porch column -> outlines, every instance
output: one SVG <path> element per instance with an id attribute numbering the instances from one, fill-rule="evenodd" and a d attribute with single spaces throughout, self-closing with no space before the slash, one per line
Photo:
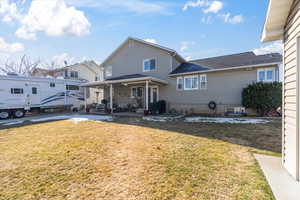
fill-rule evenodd
<path id="1" fill-rule="evenodd" d="M 149 96 L 148 98 L 149 94 L 149 81 L 146 81 L 146 109 L 148 112 L 149 108 Z"/>
<path id="2" fill-rule="evenodd" d="M 84 88 L 84 93 L 85 107 L 85 113 L 87 110 L 87 89 L 89 88 L 85 87 Z"/>
<path id="3" fill-rule="evenodd" d="M 113 113 L 113 86 L 114 85 L 110 84 L 110 105 L 111 113 Z"/>

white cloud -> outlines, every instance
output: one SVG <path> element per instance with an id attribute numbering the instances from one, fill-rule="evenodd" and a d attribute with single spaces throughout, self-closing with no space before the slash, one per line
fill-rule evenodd
<path id="1" fill-rule="evenodd" d="M 182 9 L 184 11 L 188 10 L 189 7 L 193 8 L 198 7 L 208 6 L 208 2 L 205 0 L 199 0 L 195 1 L 189 1 L 185 3 Z"/>
<path id="2" fill-rule="evenodd" d="M 183 52 L 187 51 L 190 47 L 191 46 L 197 44 L 193 41 L 182 41 L 180 45 L 180 51 Z"/>
<path id="3" fill-rule="evenodd" d="M 88 20 L 85 16 L 83 12 L 78 10 L 74 6 L 68 7 L 64 0 L 57 0 L 45 1 L 36 0 L 31 2 L 31 5 L 28 12 L 21 21 L 21 27 L 16 31 L 16 35 L 21 38 L 28 39 L 37 39 L 36 32 L 43 32 L 50 36 L 56 36 L 69 35 L 80 36 L 85 35 L 89 33 L 90 24 Z"/>
<path id="4" fill-rule="evenodd" d="M 272 53 L 278 53 L 282 54 L 283 52 L 283 45 L 281 41 L 277 41 L 273 43 L 253 50 L 253 51 L 256 55 L 260 55 Z"/>
<path id="5" fill-rule="evenodd" d="M 226 23 L 229 23 L 234 24 L 243 23 L 244 21 L 244 17 L 242 15 L 238 15 L 232 16 L 231 13 L 226 13 L 228 14 L 221 14 L 217 15 Z"/>
<path id="6" fill-rule="evenodd" d="M 217 0 L 213 1 L 205 0 L 198 0 L 196 1 L 189 1 L 185 3 L 182 9 L 184 11 L 188 10 L 189 7 L 193 8 L 198 7 L 205 7 L 205 9 L 203 9 L 203 13 L 207 14 L 208 13 L 217 13 L 221 10 L 223 9 L 223 4 L 222 2 Z"/>
<path id="7" fill-rule="evenodd" d="M 14 53 L 24 51 L 24 45 L 20 43 L 8 43 L 3 39 L 5 38 L 0 37 L 0 52 L 5 53 Z"/>
<path id="8" fill-rule="evenodd" d="M 15 19 L 20 19 L 21 15 L 18 12 L 17 6 L 16 3 L 10 3 L 10 1 L 8 0 L 0 0 L 0 19 L 1 21 L 6 23 L 10 23 Z"/>
<path id="9" fill-rule="evenodd" d="M 211 2 L 208 8 L 203 10 L 204 13 L 218 13 L 223 7 L 223 3 L 220 1 L 214 1 L 212 2 Z"/>
<path id="10" fill-rule="evenodd" d="M 205 16 L 201 18 L 201 22 L 205 24 L 211 24 L 213 20 L 212 16 L 207 16 L 206 18 Z"/>
<path id="11" fill-rule="evenodd" d="M 187 56 L 186 55 L 185 60 L 188 61 L 192 60 L 192 57 L 191 56 Z"/>
<path id="12" fill-rule="evenodd" d="M 157 41 L 156 40 L 151 38 L 146 38 L 148 39 L 144 39 L 144 41 L 155 44 L 157 44 Z"/>
<path id="13" fill-rule="evenodd" d="M 160 13 L 167 12 L 166 7 L 167 4 L 162 2 L 154 2 L 152 1 L 148 2 L 144 0 L 100 0 L 102 1 L 96 0 L 84 0 L 86 1 L 80 0 L 66 0 L 66 2 L 70 5 L 72 5 L 80 7 L 89 7 L 98 8 L 102 9 L 106 11 L 110 11 L 113 9 L 117 9 L 120 11 L 124 11 L 131 12 L 139 14 L 152 13 Z"/>

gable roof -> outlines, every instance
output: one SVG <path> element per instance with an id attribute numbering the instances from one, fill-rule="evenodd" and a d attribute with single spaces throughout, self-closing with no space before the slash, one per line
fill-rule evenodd
<path id="1" fill-rule="evenodd" d="M 132 74 L 128 75 L 124 75 L 116 77 L 108 78 L 104 81 L 122 80 L 128 79 L 141 78 L 148 77 L 147 75 L 139 74 Z"/>
<path id="2" fill-rule="evenodd" d="M 188 63 L 183 63 L 180 65 L 174 70 L 169 74 L 171 75 L 185 73 L 195 72 L 206 71 L 212 69 L 208 67 L 204 67 L 193 63 L 186 62 Z"/>
<path id="3" fill-rule="evenodd" d="M 283 38 L 284 28 L 291 8 L 293 3 L 293 0 L 270 0 L 266 18 L 262 35 L 261 40 L 263 42 L 267 42 L 277 40 L 279 40 Z"/>
<path id="4" fill-rule="evenodd" d="M 252 52 L 247 52 L 243 53 L 229 55 L 216 57 L 194 60 L 187 63 L 182 64 L 169 74 L 171 75 L 186 74 L 196 72 L 210 72 L 224 70 L 229 70 L 250 67 L 259 67 L 269 65 L 274 65 L 278 64 L 282 62 L 282 57 L 279 53 L 275 53 L 262 55 L 256 55 Z"/>
<path id="5" fill-rule="evenodd" d="M 135 83 L 143 81 L 143 82 L 145 81 L 156 82 L 160 84 L 167 84 L 169 83 L 165 80 L 164 80 L 151 76 L 139 74 L 132 74 L 128 75 L 123 75 L 116 77 L 110 78 L 103 81 L 98 81 L 86 83 L 81 85 L 83 87 L 93 87 L 110 84 L 120 83 L 124 84 L 129 83 Z"/>
<path id="6" fill-rule="evenodd" d="M 242 66 L 253 65 L 270 63 L 281 62 L 282 60 L 282 56 L 278 53 L 274 53 L 262 55 L 257 55 L 252 52 L 246 52 L 242 53 L 236 54 L 221 56 L 215 57 L 202 59 L 192 60 L 189 62 L 194 63 L 202 66 L 209 67 L 214 69 L 227 68 L 238 67 Z"/>
<path id="7" fill-rule="evenodd" d="M 85 67 L 90 71 L 95 74 L 99 74 L 90 66 L 93 65 L 97 68 L 98 67 L 100 66 L 94 61 L 92 60 L 90 61 L 85 61 L 80 63 L 76 63 L 72 65 L 69 65 L 62 68 L 62 69 L 66 69 L 74 67 L 80 67 L 84 66 Z"/>
<path id="8" fill-rule="evenodd" d="M 116 49 L 104 60 L 100 66 L 102 66 L 110 59 L 126 44 L 130 41 L 135 41 L 148 46 L 159 49 L 166 52 L 172 56 L 174 56 L 178 61 L 182 62 L 186 62 L 186 60 L 174 50 L 160 45 L 148 42 L 137 38 L 129 37 Z"/>

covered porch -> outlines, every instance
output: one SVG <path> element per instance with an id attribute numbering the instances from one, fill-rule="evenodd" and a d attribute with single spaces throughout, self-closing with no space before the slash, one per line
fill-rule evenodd
<path id="1" fill-rule="evenodd" d="M 104 98 L 107 103 L 108 112 L 112 113 L 131 112 L 140 113 L 149 112 L 149 110 L 151 103 L 157 103 L 160 99 L 160 88 L 168 84 L 168 82 L 164 80 L 155 77 L 139 74 L 133 74 L 131 75 L 126 75 L 110 78 L 103 81 L 99 81 L 83 84 L 82 87 L 87 88 L 100 88 L 104 90 Z M 87 107 L 87 104 L 84 105 Z"/>

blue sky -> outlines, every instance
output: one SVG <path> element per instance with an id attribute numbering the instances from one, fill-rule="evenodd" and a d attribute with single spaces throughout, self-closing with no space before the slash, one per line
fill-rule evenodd
<path id="1" fill-rule="evenodd" d="M 256 49 L 259 52 L 280 51 L 281 47 L 280 43 L 270 44 L 261 44 L 260 39 L 267 7 L 269 0 L 253 0 L 249 1 L 233 0 L 179 0 L 175 1 L 167 0 L 157 0 L 152 1 L 148 0 L 41 0 L 0 0 L 0 62 L 8 58 L 13 59 L 25 54 L 34 59 L 40 58 L 46 62 L 55 61 L 59 65 L 64 59 L 70 63 L 88 59 L 101 62 L 124 40 L 129 36 L 145 39 L 176 50 L 183 56 L 189 59 L 201 58 L 242 52 Z"/>

